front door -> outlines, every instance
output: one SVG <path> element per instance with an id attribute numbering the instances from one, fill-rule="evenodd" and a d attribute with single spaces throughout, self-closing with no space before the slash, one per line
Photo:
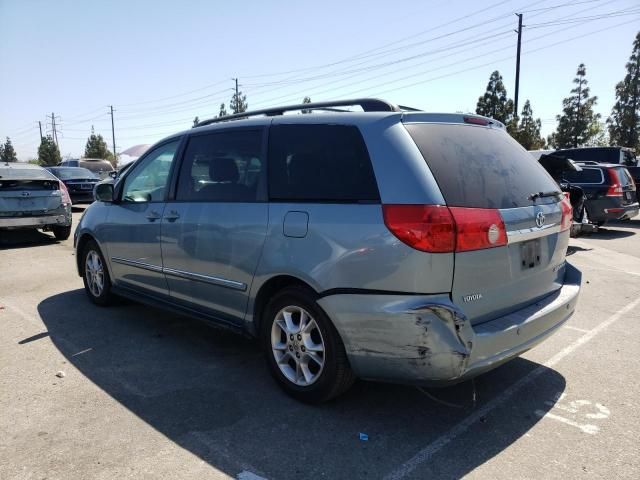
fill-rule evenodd
<path id="1" fill-rule="evenodd" d="M 187 144 L 180 171 L 175 200 L 167 204 L 162 221 L 162 250 L 164 269 L 171 297 L 175 300 L 212 314 L 223 320 L 237 323 L 244 318 L 250 287 L 266 235 L 268 220 L 265 181 L 264 129 L 235 129 L 192 135 Z"/>
<path id="2" fill-rule="evenodd" d="M 122 286 L 145 290 L 150 293 L 168 295 L 167 282 L 162 272 L 161 244 L 160 233 L 162 216 L 166 205 L 165 197 L 172 165 L 181 140 L 173 140 L 157 147 L 145 155 L 123 179 L 124 183 L 119 193 L 119 200 L 110 206 L 104 237 L 115 283 Z"/>

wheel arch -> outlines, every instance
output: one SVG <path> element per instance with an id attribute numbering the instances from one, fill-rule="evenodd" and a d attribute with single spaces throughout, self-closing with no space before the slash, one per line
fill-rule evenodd
<path id="1" fill-rule="evenodd" d="M 251 332 L 254 336 L 258 336 L 263 312 L 270 299 L 279 291 L 285 288 L 293 286 L 298 286 L 304 288 L 317 295 L 318 291 L 307 282 L 295 276 L 287 274 L 280 274 L 270 278 L 260 285 L 254 297 L 253 302 L 248 311 L 249 315 L 247 319 Z"/>

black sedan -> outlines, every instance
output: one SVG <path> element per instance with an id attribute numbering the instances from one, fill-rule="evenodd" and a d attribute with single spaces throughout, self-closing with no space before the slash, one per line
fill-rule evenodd
<path id="1" fill-rule="evenodd" d="M 73 204 L 86 203 L 91 203 L 95 200 L 93 194 L 94 186 L 101 180 L 95 174 L 86 168 L 76 167 L 45 167 L 67 186 L 67 188 Z"/>

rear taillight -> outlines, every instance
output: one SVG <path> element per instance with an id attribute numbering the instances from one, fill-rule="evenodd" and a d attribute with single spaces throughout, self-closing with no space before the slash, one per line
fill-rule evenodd
<path id="1" fill-rule="evenodd" d="M 383 213 L 385 225 L 394 235 L 404 243 L 418 250 L 435 253 L 453 252 L 455 246 L 455 231 L 454 222 L 450 211 L 446 206 L 434 205 L 383 205 Z"/>
<path id="2" fill-rule="evenodd" d="M 621 197 L 623 194 L 623 190 L 618 174 L 615 169 L 612 168 L 607 170 L 610 176 L 611 184 L 607 191 L 606 196 L 611 197 Z"/>
<path id="3" fill-rule="evenodd" d="M 560 231 L 564 231 L 570 228 L 572 223 L 573 216 L 572 207 L 569 198 L 569 193 L 565 191 L 564 197 L 560 204 L 562 214 L 561 221 L 561 227 Z"/>
<path id="4" fill-rule="evenodd" d="M 62 203 L 71 205 L 72 203 L 68 190 L 65 184 L 61 181 L 59 181 L 59 188 L 61 192 L 62 199 Z"/>
<path id="5" fill-rule="evenodd" d="M 465 208 L 460 207 L 450 207 L 456 226 L 456 252 L 469 251 L 507 245 L 507 239 L 505 226 L 499 211 L 495 209 Z"/>
<path id="6" fill-rule="evenodd" d="M 440 206 L 442 205 L 383 205 L 383 212 L 385 224 L 394 235 L 404 243 L 418 250 L 434 253 L 442 253 L 459 252 L 489 248 L 506 245 L 507 239 L 504 223 L 498 210 Z"/>

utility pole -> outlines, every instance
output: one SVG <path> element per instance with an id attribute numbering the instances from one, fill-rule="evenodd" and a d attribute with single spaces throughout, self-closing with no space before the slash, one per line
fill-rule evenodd
<path id="1" fill-rule="evenodd" d="M 235 87 L 236 103 L 237 105 L 238 99 L 239 90 L 238 83 L 238 78 L 235 78 Z"/>
<path id="2" fill-rule="evenodd" d="M 58 141 L 56 127 L 55 120 L 55 116 L 53 112 L 52 112 L 51 116 L 52 122 L 52 126 L 53 136 L 56 146 L 58 146 Z"/>
<path id="3" fill-rule="evenodd" d="M 112 140 L 114 161 L 117 163 L 116 146 L 115 139 L 114 118 L 113 112 L 114 112 L 113 106 L 111 104 L 110 109 L 110 111 L 112 127 Z"/>
<path id="4" fill-rule="evenodd" d="M 41 142 L 43 138 L 42 132 L 42 128 L 41 121 L 38 121 L 39 125 L 40 134 Z"/>
<path id="5" fill-rule="evenodd" d="M 514 110 L 514 116 L 518 116 L 518 109 L 519 87 L 520 66 L 521 48 L 522 24 L 523 14 L 516 14 L 518 17 L 518 28 L 517 32 L 518 36 L 517 45 L 516 73 L 515 87 Z"/>

